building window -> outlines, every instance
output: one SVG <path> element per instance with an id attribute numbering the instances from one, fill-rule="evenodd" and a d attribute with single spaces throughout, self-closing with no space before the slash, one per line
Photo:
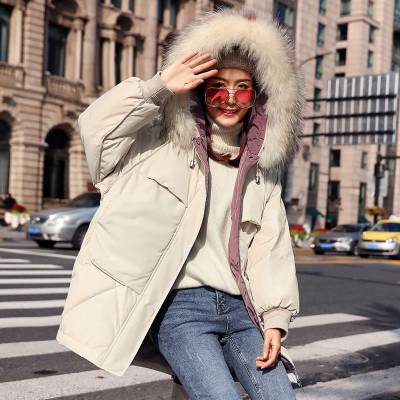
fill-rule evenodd
<path id="1" fill-rule="evenodd" d="M 158 4 L 157 13 L 158 24 L 163 25 L 164 19 L 164 15 L 165 1 L 163 0 L 158 0 Z"/>
<path id="2" fill-rule="evenodd" d="M 368 0 L 367 12 L 368 16 L 372 18 L 374 13 L 374 2 L 372 0 Z"/>
<path id="3" fill-rule="evenodd" d="M 133 0 L 129 0 L 128 3 L 128 9 L 133 12 L 135 11 L 135 1 Z"/>
<path id="4" fill-rule="evenodd" d="M 333 167 L 340 167 L 341 155 L 341 150 L 339 149 L 331 149 L 330 152 L 330 166 Z"/>
<path id="5" fill-rule="evenodd" d="M 294 9 L 283 3 L 278 1 L 276 5 L 276 17 L 277 19 L 280 24 L 286 26 L 292 33 L 294 26 Z"/>
<path id="6" fill-rule="evenodd" d="M 319 47 L 323 47 L 324 46 L 325 36 L 325 25 L 321 23 L 318 23 L 317 43 L 318 48 Z"/>
<path id="7" fill-rule="evenodd" d="M 122 63 L 122 57 L 123 47 L 122 43 L 116 43 L 115 48 L 115 59 L 114 57 L 115 65 L 115 83 L 117 84 L 121 82 L 122 75 L 121 71 Z"/>
<path id="8" fill-rule="evenodd" d="M 169 9 L 170 13 L 169 26 L 174 29 L 178 28 L 177 27 L 178 11 L 179 13 L 180 0 L 169 0 Z"/>
<path id="9" fill-rule="evenodd" d="M 347 40 L 348 30 L 348 24 L 338 24 L 337 27 L 336 36 L 336 40 L 339 41 L 345 41 Z"/>
<path id="10" fill-rule="evenodd" d="M 320 132 L 320 123 L 315 123 L 314 121 L 313 125 L 313 129 L 312 144 L 314 146 L 318 145 L 319 141 L 319 137 L 318 135 Z"/>
<path id="11" fill-rule="evenodd" d="M 316 80 L 317 79 L 321 79 L 323 74 L 323 56 L 320 55 L 316 57 L 315 75 Z"/>
<path id="12" fill-rule="evenodd" d="M 10 155 L 10 127 L 4 121 L 0 120 L 0 194 L 4 194 L 8 193 L 9 187 L 9 177 Z"/>
<path id="13" fill-rule="evenodd" d="M 122 0 L 111 0 L 111 4 L 116 7 L 118 8 L 122 8 L 121 7 Z"/>
<path id="14" fill-rule="evenodd" d="M 8 52 L 9 32 L 9 21 L 11 12 L 10 8 L 3 5 L 0 5 L 0 61 L 7 61 L 8 59 Z"/>
<path id="15" fill-rule="evenodd" d="M 314 98 L 313 107 L 314 111 L 320 111 L 321 107 L 321 100 L 320 102 L 322 90 L 320 88 L 316 87 L 314 89 Z"/>
<path id="16" fill-rule="evenodd" d="M 375 42 L 375 38 L 376 28 L 370 25 L 369 28 L 369 43 L 373 44 Z"/>
<path id="17" fill-rule="evenodd" d="M 373 63 L 374 53 L 372 50 L 368 50 L 367 66 L 368 68 L 372 68 L 373 67 Z"/>
<path id="18" fill-rule="evenodd" d="M 367 188 L 367 184 L 363 182 L 361 182 L 359 186 L 359 190 L 358 209 L 358 222 L 363 222 L 364 218 L 365 220 L 366 206 Z"/>
<path id="19" fill-rule="evenodd" d="M 340 15 L 349 15 L 351 12 L 351 0 L 341 0 L 340 7 Z"/>
<path id="20" fill-rule="evenodd" d="M 334 76 L 337 77 L 345 77 L 346 76 L 344 72 L 339 72 L 341 73 L 335 73 Z"/>
<path id="21" fill-rule="evenodd" d="M 326 0 L 319 0 L 319 14 L 321 15 L 325 15 L 326 13 Z"/>
<path id="22" fill-rule="evenodd" d="M 347 49 L 345 48 L 341 48 L 336 50 L 335 59 L 335 65 L 337 66 L 341 66 L 346 65 L 347 51 Z"/>
<path id="23" fill-rule="evenodd" d="M 66 44 L 68 33 L 68 29 L 53 24 L 49 24 L 48 31 L 48 38 L 47 61 L 47 69 L 52 75 L 63 76 L 65 75 L 65 66 L 66 48 Z"/>
<path id="24" fill-rule="evenodd" d="M 320 166 L 316 163 L 311 163 L 310 168 L 309 174 L 308 191 L 316 191 L 318 187 L 318 166 Z"/>
<path id="25" fill-rule="evenodd" d="M 362 151 L 361 158 L 361 169 L 367 169 L 368 167 L 368 152 L 366 151 Z"/>

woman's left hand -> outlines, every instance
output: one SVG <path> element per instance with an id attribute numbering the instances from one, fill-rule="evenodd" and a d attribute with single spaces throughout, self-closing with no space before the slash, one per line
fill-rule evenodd
<path id="1" fill-rule="evenodd" d="M 273 366 L 276 364 L 281 348 L 281 337 L 282 335 L 280 330 L 273 328 L 274 329 L 269 329 L 265 332 L 263 350 L 263 355 L 256 357 L 256 366 L 262 368 L 268 368 Z"/>

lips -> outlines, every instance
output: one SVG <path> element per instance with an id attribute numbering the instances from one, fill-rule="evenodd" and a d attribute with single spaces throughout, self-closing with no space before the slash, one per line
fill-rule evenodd
<path id="1" fill-rule="evenodd" d="M 220 111 L 224 114 L 222 115 L 228 116 L 232 116 L 236 114 L 238 110 L 237 109 L 235 110 L 220 109 Z"/>

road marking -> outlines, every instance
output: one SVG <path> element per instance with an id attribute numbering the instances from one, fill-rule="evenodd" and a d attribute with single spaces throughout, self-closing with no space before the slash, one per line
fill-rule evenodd
<path id="1" fill-rule="evenodd" d="M 72 256 L 60 254 L 43 252 L 26 250 L 19 250 L 10 248 L 6 248 L 2 247 L 1 249 L 0 247 L 0 252 L 12 253 L 16 254 L 20 254 L 35 255 L 43 257 L 56 258 L 68 259 L 75 260 L 76 256 Z"/>
<path id="2" fill-rule="evenodd" d="M 71 280 L 71 278 L 12 278 L 8 279 L 6 278 L 2 278 L 4 279 L 0 279 L 0 285 L 17 284 L 33 284 L 52 283 L 69 283 Z"/>
<path id="3" fill-rule="evenodd" d="M 335 356 L 346 355 L 367 349 L 368 348 L 383 346 L 400 342 L 400 329 L 394 329 L 396 330 L 379 331 L 342 337 L 318 341 L 308 344 L 289 348 L 289 352 L 292 358 L 296 361 L 308 361 L 323 358 L 327 358 Z"/>
<path id="4" fill-rule="evenodd" d="M 71 351 L 64 346 L 60 345 L 56 340 L 48 340 L 46 341 L 33 341 L 27 342 L 5 343 L 0 344 L 0 359 L 7 358 L 23 357 L 28 356 L 50 354 L 61 352 L 66 352 Z"/>
<path id="5" fill-rule="evenodd" d="M 0 258 L 0 264 L 7 263 L 28 263 L 29 261 L 28 259 L 4 258 Z"/>
<path id="6" fill-rule="evenodd" d="M 52 271 L 46 270 L 48 271 L 42 270 L 30 270 L 28 269 L 11 271 L 9 270 L 5 271 L 0 269 L 0 276 L 15 275 L 24 275 L 22 276 L 31 275 L 70 275 L 72 274 L 72 270 L 50 270 Z"/>
<path id="7" fill-rule="evenodd" d="M 111 374 L 103 370 L 94 370 L 77 373 L 73 373 L 44 377 L 1 383 L 0 386 L 0 392 L 3 398 L 9 400 L 26 400 L 29 393 L 29 400 L 43 400 L 67 396 L 82 395 L 80 394 L 110 389 L 126 387 L 142 383 L 164 380 L 170 380 L 170 375 L 145 368 L 134 366 L 130 366 L 123 376 L 119 377 Z"/>
<path id="8" fill-rule="evenodd" d="M 61 315 L 57 315 L 55 316 L 28 317 L 18 317 L 4 318 L 0 318 L 0 328 L 31 327 L 50 326 L 59 325 L 61 321 Z"/>
<path id="9" fill-rule="evenodd" d="M 58 308 L 64 306 L 65 300 L 40 300 L 36 301 L 18 301 L 0 302 L 0 310 L 9 309 L 29 309 L 52 308 Z"/>
<path id="10" fill-rule="evenodd" d="M 370 318 L 362 316 L 349 314 L 339 313 L 335 313 L 331 314 L 327 314 L 313 315 L 297 318 L 291 323 L 290 328 L 301 328 L 306 327 L 327 325 L 332 324 L 352 322 L 367 320 Z"/>
<path id="11" fill-rule="evenodd" d="M 59 288 L 16 288 L 4 289 L 0 289 L 0 296 L 3 295 L 25 295 L 29 294 L 29 295 L 33 294 L 34 295 L 49 294 L 68 293 L 68 287 L 63 287 Z"/>
<path id="12" fill-rule="evenodd" d="M 355 375 L 348 378 L 339 379 L 313 385 L 297 391 L 296 396 L 296 400 L 341 400 L 346 399 L 357 400 L 361 400 L 384 394 L 394 393 L 400 391 L 400 366 L 397 367 Z"/>
<path id="13" fill-rule="evenodd" d="M 52 264 L 27 264 L 29 265 L 23 264 L 4 264 L 0 263 L 0 272 L 1 270 L 10 269 L 61 269 L 64 267 L 63 266 Z"/>

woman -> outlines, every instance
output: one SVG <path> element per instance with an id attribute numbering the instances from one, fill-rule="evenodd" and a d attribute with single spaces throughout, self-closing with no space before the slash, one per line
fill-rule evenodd
<path id="1" fill-rule="evenodd" d="M 92 103 L 78 119 L 92 181 L 102 194 L 102 202 L 90 226 L 74 266 L 74 273 L 56 340 L 103 369 L 121 376 L 132 363 L 176 374 L 190 398 L 216 398 L 239 399 L 231 375 L 240 381 L 252 398 L 291 399 L 295 398 L 282 367 L 293 373 L 293 365 L 281 343 L 287 336 L 289 322 L 298 314 L 298 290 L 287 221 L 281 197 L 280 170 L 296 149 L 303 99 L 300 80 L 294 68 L 291 44 L 274 23 L 230 11 L 219 11 L 198 19 L 180 33 L 168 53 L 165 68 L 148 81 L 130 77 Z"/>

